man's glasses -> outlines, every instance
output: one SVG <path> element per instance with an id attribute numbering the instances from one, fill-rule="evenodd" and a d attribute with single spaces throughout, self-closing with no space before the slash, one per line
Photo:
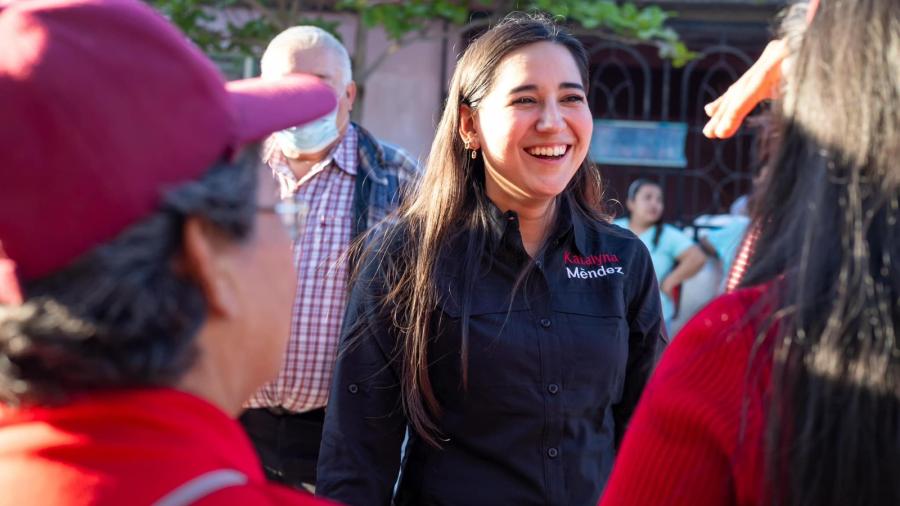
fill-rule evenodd
<path id="1" fill-rule="evenodd" d="M 289 200 L 282 200 L 270 206 L 257 205 L 258 212 L 271 213 L 276 214 L 279 218 L 284 226 L 292 242 L 296 240 L 300 235 L 307 213 L 308 209 L 306 205 L 291 199 Z"/>

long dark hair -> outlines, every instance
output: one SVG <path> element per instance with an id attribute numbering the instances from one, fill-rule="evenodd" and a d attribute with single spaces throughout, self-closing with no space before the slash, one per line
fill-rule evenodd
<path id="1" fill-rule="evenodd" d="M 438 295 L 435 283 L 440 257 L 451 239 L 463 234 L 467 245 L 464 265 L 478 265 L 487 241 L 492 205 L 485 194 L 483 157 L 471 158 L 459 134 L 461 106 L 465 105 L 475 110 L 492 87 L 498 66 L 507 55 L 523 47 L 540 42 L 554 42 L 568 49 L 579 69 L 583 87 L 588 88 L 587 53 L 581 43 L 548 19 L 535 15 L 516 14 L 507 17 L 472 43 L 459 60 L 451 81 L 447 102 L 431 148 L 425 173 L 419 184 L 409 192 L 398 214 L 398 224 L 387 230 L 386 237 L 374 242 L 376 250 L 366 253 L 367 261 L 360 262 L 361 269 L 374 262 L 388 289 L 378 302 L 379 310 L 390 316 L 398 345 L 396 352 L 401 363 L 401 386 L 403 407 L 410 425 L 428 443 L 437 446 L 440 433 L 436 421 L 443 412 L 430 381 L 428 370 L 428 350 L 433 312 L 437 306 Z M 601 210 L 602 187 L 598 172 L 586 159 L 560 197 L 574 202 L 575 211 L 591 219 L 607 219 Z M 463 388 L 467 385 L 468 331 L 468 308 L 464 298 L 462 311 L 461 372 Z M 471 294 L 474 289 L 475 274 L 466 272 L 462 292 Z M 348 332 L 347 342 L 352 344 L 355 332 L 362 336 L 364 323 Z"/>
<path id="2" fill-rule="evenodd" d="M 777 321 L 773 335 L 772 392 L 766 434 L 767 503 L 798 505 L 900 505 L 900 326 L 900 271 L 894 263 L 900 260 L 900 72 L 900 12 L 896 0 L 824 0 L 797 49 L 781 106 L 780 146 L 754 205 L 754 219 L 761 232 L 744 286 L 771 282 Z"/>
<path id="3" fill-rule="evenodd" d="M 629 186 L 627 192 L 627 200 L 633 202 L 642 187 L 649 185 L 658 187 L 662 193 L 662 185 L 655 181 L 643 178 L 640 178 L 633 181 Z M 653 224 L 654 232 L 652 243 L 654 249 L 658 247 L 664 225 L 664 221 L 662 216 Z"/>

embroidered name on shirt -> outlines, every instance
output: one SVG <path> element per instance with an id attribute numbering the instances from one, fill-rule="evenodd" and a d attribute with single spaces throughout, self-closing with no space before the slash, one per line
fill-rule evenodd
<path id="1" fill-rule="evenodd" d="M 623 267 L 616 265 L 609 265 L 619 263 L 620 261 L 618 256 L 614 254 L 603 253 L 595 255 L 584 256 L 574 255 L 569 252 L 564 252 L 563 259 L 565 264 L 567 276 L 570 279 L 574 278 L 579 279 L 595 279 L 617 274 L 624 275 Z"/>

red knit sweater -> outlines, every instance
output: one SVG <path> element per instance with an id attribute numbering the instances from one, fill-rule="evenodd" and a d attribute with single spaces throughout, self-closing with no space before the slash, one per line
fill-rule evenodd
<path id="1" fill-rule="evenodd" d="M 600 502 L 602 506 L 627 505 L 754 505 L 762 503 L 763 461 L 763 429 L 771 364 L 771 345 L 768 341 L 756 348 L 758 322 L 767 313 L 758 306 L 765 289 L 758 288 L 736 292 L 717 299 L 690 321 L 666 351 L 646 389 L 629 427 L 610 479 Z"/>

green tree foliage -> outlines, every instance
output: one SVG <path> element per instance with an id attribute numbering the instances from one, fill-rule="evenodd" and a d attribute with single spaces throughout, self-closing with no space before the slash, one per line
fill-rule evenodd
<path id="1" fill-rule="evenodd" d="M 258 57 L 274 35 L 291 26 L 309 24 L 319 26 L 337 35 L 338 22 L 327 20 L 322 14 L 338 12 L 354 14 L 361 21 L 356 24 L 353 70 L 354 79 L 358 86 L 358 100 L 364 100 L 366 80 L 389 56 L 401 48 L 416 41 L 441 36 L 431 29 L 437 22 L 465 33 L 487 27 L 512 11 L 543 11 L 568 22 L 576 34 L 611 39 L 627 44 L 647 44 L 656 46 L 663 58 L 670 59 L 675 67 L 683 65 L 695 56 L 665 22 L 675 14 L 655 6 L 639 7 L 632 3 L 622 3 L 610 0 L 265 0 L 147 0 L 182 30 L 201 48 L 210 53 L 227 53 Z M 367 30 L 384 29 L 390 43 L 381 53 L 370 58 L 367 52 Z M 357 107 L 353 112 L 356 120 L 362 108 Z"/>
<path id="2" fill-rule="evenodd" d="M 632 3 L 621 3 L 609 0 L 513 0 L 509 1 L 421 0 L 389 1 L 355 0 L 320 1 L 300 0 L 149 0 L 150 4 L 159 9 L 203 49 L 212 52 L 234 52 L 257 57 L 269 40 L 280 31 L 294 25 L 309 24 L 320 26 L 334 33 L 339 23 L 323 19 L 321 12 L 349 12 L 357 15 L 365 28 L 383 28 L 392 43 L 391 52 L 413 41 L 427 38 L 427 29 L 435 21 L 444 21 L 465 31 L 490 24 L 511 11 L 543 11 L 570 21 L 580 31 L 629 43 L 643 43 L 657 46 L 662 56 L 672 60 L 675 66 L 681 66 L 693 57 L 674 30 L 666 26 L 666 21 L 674 14 L 656 6 L 638 7 Z"/>
<path id="3" fill-rule="evenodd" d="M 357 13 L 364 24 L 370 28 L 382 27 L 393 42 L 401 44 L 422 34 L 433 20 L 441 20 L 462 28 L 463 33 L 469 29 L 492 23 L 511 11 L 542 11 L 569 21 L 579 28 L 574 31 L 614 39 L 626 43 L 643 43 L 658 46 L 662 57 L 672 59 L 674 66 L 682 66 L 694 56 L 680 40 L 677 33 L 665 24 L 674 14 L 656 6 L 638 7 L 632 3 L 623 3 L 607 0 L 524 0 L 506 1 L 410 0 L 399 2 L 376 2 L 364 0 L 342 0 L 336 3 L 339 9 Z M 484 13 L 484 17 L 472 17 L 473 12 Z"/>

